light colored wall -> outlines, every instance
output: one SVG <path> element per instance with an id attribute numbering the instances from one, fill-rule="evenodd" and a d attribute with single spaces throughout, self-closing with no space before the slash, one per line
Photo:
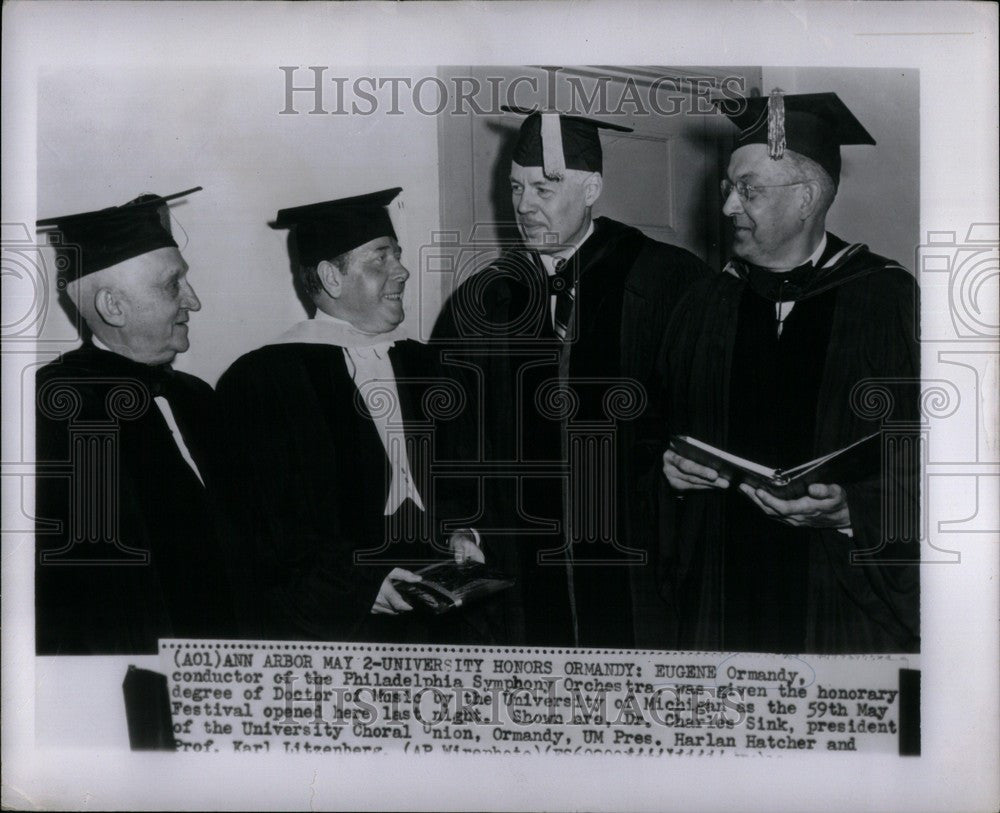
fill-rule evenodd
<path id="1" fill-rule="evenodd" d="M 912 271 L 916 247 L 920 244 L 919 229 L 919 169 L 920 165 L 919 74 L 915 69 L 801 68 L 782 68 L 764 67 L 762 92 L 766 95 L 776 87 L 789 93 L 836 92 L 877 142 L 876 146 L 848 146 L 841 149 L 843 167 L 840 187 L 827 221 L 828 229 L 849 242 L 864 242 L 877 253 L 893 258 Z"/>
<path id="2" fill-rule="evenodd" d="M 204 189 L 173 209 L 175 235 L 191 268 L 190 278 L 204 306 L 191 319 L 192 350 L 178 358 L 175 366 L 213 382 L 240 355 L 268 341 L 306 314 L 293 290 L 284 232 L 268 228 L 278 209 L 398 186 L 405 189 L 391 213 L 403 248 L 403 261 L 413 273 L 405 297 L 409 325 L 421 305 L 436 313 L 440 298 L 439 290 L 420 291 L 419 246 L 439 221 L 436 119 L 414 111 L 407 93 L 399 95 L 402 115 L 387 115 L 384 106 L 372 115 L 308 115 L 308 99 L 298 100 L 299 115 L 279 115 L 284 97 L 283 75 L 274 67 L 266 69 L 152 72 L 146 74 L 112 68 L 63 71 L 40 78 L 38 106 L 38 218 L 118 205 L 146 191 L 164 194 L 201 184 Z M 45 328 L 45 339 L 76 335 L 61 309 L 52 307 Z M 410 70 L 413 76 L 433 75 L 434 69 Z M 305 85 L 310 75 L 302 70 L 296 82 Z M 356 68 L 338 75 L 357 76 Z"/>
<path id="3" fill-rule="evenodd" d="M 632 128 L 631 134 L 602 130 L 604 188 L 592 214 L 611 217 L 641 229 L 650 237 L 688 249 L 716 268 L 729 249 L 720 245 L 722 221 L 719 185 L 725 166 L 721 157 L 732 139 L 732 128 L 725 118 L 712 112 L 705 89 L 708 80 L 735 93 L 736 87 L 759 92 L 761 69 L 753 66 L 719 67 L 633 66 L 595 68 L 565 65 L 554 75 L 553 69 L 507 66 L 447 66 L 438 75 L 449 81 L 462 76 L 473 77 L 483 89 L 478 98 L 482 108 L 490 105 L 488 92 L 494 81 L 507 90 L 532 79 L 539 90 L 532 93 L 522 84 L 517 100 L 519 106 L 560 109 Z M 439 118 L 442 224 L 466 240 L 473 233 L 484 249 L 481 253 L 467 252 L 476 259 L 463 267 L 461 249 L 456 251 L 455 275 L 441 275 L 447 293 L 474 268 L 481 268 L 491 260 L 491 240 L 498 251 L 511 231 L 496 224 L 514 222 L 508 181 L 511 152 L 523 117 L 499 112 L 490 116 L 443 116 Z M 598 75 L 602 79 L 604 105 L 594 105 Z"/>
<path id="4" fill-rule="evenodd" d="M 175 227 L 204 308 L 191 319 L 192 350 L 178 358 L 176 366 L 214 382 L 235 358 L 276 336 L 306 314 L 292 287 L 285 232 L 267 226 L 279 208 L 397 186 L 405 188 L 392 212 L 411 277 L 406 293 L 407 333 L 426 336 L 443 299 L 440 275 L 427 272 L 422 248 L 440 226 L 438 119 L 415 110 L 409 93 L 400 93 L 401 116 L 382 103 L 373 115 L 308 115 L 309 101 L 299 98 L 299 115 L 282 115 L 284 76 L 273 67 L 161 72 L 96 68 L 52 73 L 40 77 L 38 104 L 38 214 L 40 218 L 119 204 L 144 192 L 166 193 L 200 184 L 206 189 L 174 208 Z M 778 86 L 789 92 L 836 90 L 875 137 L 878 147 L 845 147 L 843 183 L 829 220 L 830 228 L 848 240 L 859 240 L 911 267 L 914 247 L 918 244 L 919 163 L 918 78 L 915 71 L 764 67 L 762 91 Z M 58 308 L 51 306 L 42 338 L 67 340 L 56 349 L 67 349 L 77 343 L 74 327 Z M 396 76 L 433 77 L 437 70 L 430 68 L 392 71 Z M 327 75 L 358 76 L 364 71 L 331 67 Z M 301 70 L 296 80 L 304 84 L 309 76 Z"/>

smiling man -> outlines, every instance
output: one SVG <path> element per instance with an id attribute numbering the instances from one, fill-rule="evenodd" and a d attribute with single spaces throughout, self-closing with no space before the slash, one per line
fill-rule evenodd
<path id="1" fill-rule="evenodd" d="M 483 420 L 486 461 L 513 474 L 481 477 L 497 538 L 492 546 L 503 569 L 518 573 L 519 586 L 505 597 L 503 640 L 511 644 L 627 647 L 657 644 L 662 614 L 657 606 L 650 554 L 655 525 L 655 500 L 644 486 L 658 474 L 658 450 L 647 456 L 636 435 L 650 393 L 658 390 L 653 364 L 668 318 L 687 285 L 708 270 L 699 259 L 684 249 L 653 240 L 638 229 L 609 218 L 592 216 L 605 182 L 600 131 L 629 132 L 629 128 L 578 116 L 506 108 L 526 116 L 514 143 L 509 175 L 511 199 L 522 242 L 454 291 L 435 329 L 435 338 L 469 369 L 477 367 L 481 375 L 468 389 L 474 403 L 481 384 L 484 395 L 477 409 Z M 579 433 L 589 426 L 611 434 L 602 447 L 583 453 Z"/>
<path id="2" fill-rule="evenodd" d="M 226 572 L 227 535 L 213 496 L 219 479 L 216 415 L 211 387 L 195 377 L 170 369 L 175 357 L 189 349 L 188 320 L 202 306 L 188 278 L 189 269 L 170 232 L 166 201 L 198 190 L 165 197 L 145 195 L 119 207 L 39 221 L 39 228 L 55 227 L 60 285 L 88 326 L 81 347 L 40 368 L 36 379 L 38 480 L 37 489 L 36 641 L 38 654 L 156 653 L 158 637 L 234 637 L 237 633 Z"/>
<path id="3" fill-rule="evenodd" d="M 667 450 L 662 467 L 676 500 L 667 502 L 662 570 L 677 636 L 671 645 L 684 648 L 792 652 L 907 652 L 919 649 L 918 453 L 912 428 L 918 422 L 919 354 L 915 339 L 917 288 L 913 277 L 896 263 L 826 231 L 826 217 L 840 183 L 841 145 L 876 143 L 834 92 L 787 96 L 777 94 L 743 101 L 726 112 L 741 131 L 722 186 L 723 213 L 732 219 L 734 257 L 723 273 L 693 286 L 678 311 L 664 346 L 667 413 L 671 432 L 691 436 L 768 467 L 788 468 L 835 451 L 884 427 L 894 438 L 884 446 L 881 470 L 852 472 L 835 482 L 813 484 L 799 499 L 781 499 L 765 490 L 732 484 L 712 470 Z M 867 406 L 864 387 L 875 387 L 884 413 Z"/>
<path id="4" fill-rule="evenodd" d="M 401 252 L 387 208 L 402 189 L 394 189 L 279 211 L 274 227 L 291 229 L 290 244 L 300 286 L 315 306 L 315 317 L 298 323 L 272 343 L 241 357 L 224 375 L 218 385 L 232 462 L 231 501 L 245 528 L 265 634 L 278 639 L 421 641 L 437 635 L 435 625 L 413 616 L 411 605 L 400 595 L 395 583 L 418 581 L 412 566 L 449 553 L 483 561 L 472 533 L 456 532 L 443 541 L 435 531 L 441 503 L 428 474 L 434 449 L 413 435 L 415 422 L 430 426 L 426 408 L 441 382 L 424 347 L 395 333 L 404 318 L 403 297 L 409 272 L 400 262 Z M 445 624 L 456 627 L 454 615 Z"/>

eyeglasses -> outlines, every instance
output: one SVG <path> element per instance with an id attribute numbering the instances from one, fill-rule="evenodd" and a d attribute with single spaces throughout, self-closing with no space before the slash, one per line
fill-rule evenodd
<path id="1" fill-rule="evenodd" d="M 808 183 L 817 179 L 806 179 L 801 181 L 783 184 L 765 185 L 749 185 L 742 181 L 733 183 L 727 179 L 723 179 L 720 184 L 720 187 L 723 199 L 728 199 L 734 188 L 741 200 L 748 201 L 752 199 L 757 192 L 765 189 L 789 187 Z"/>

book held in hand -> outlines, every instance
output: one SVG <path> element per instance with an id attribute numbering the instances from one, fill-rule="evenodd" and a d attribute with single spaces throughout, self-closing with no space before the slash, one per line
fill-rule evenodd
<path id="1" fill-rule="evenodd" d="M 670 440 L 670 448 L 678 454 L 696 463 L 713 469 L 734 486 L 744 482 L 755 488 L 761 488 L 781 499 L 793 499 L 807 495 L 809 485 L 818 483 L 842 485 L 862 480 L 879 472 L 881 463 L 881 450 L 880 433 L 876 432 L 834 452 L 787 469 L 774 469 L 734 455 L 691 437 L 675 435 Z"/>
<path id="2" fill-rule="evenodd" d="M 460 607 L 513 586 L 516 581 L 504 574 L 477 562 L 456 563 L 453 559 L 435 563 L 412 572 L 423 577 L 421 582 L 394 582 L 395 587 L 405 600 L 417 610 L 422 610 L 437 615 Z"/>

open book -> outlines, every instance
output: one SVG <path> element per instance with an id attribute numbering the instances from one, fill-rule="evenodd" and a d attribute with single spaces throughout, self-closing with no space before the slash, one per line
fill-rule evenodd
<path id="1" fill-rule="evenodd" d="M 446 560 L 412 571 L 423 578 L 421 582 L 394 582 L 395 587 L 405 600 L 417 610 L 422 610 L 435 614 L 443 613 L 513 586 L 515 580 L 478 562 L 457 563 L 452 560 Z"/>
<path id="2" fill-rule="evenodd" d="M 670 448 L 685 458 L 715 470 L 734 485 L 744 482 L 755 488 L 762 488 L 780 499 L 792 499 L 807 495 L 808 485 L 816 483 L 841 485 L 859 481 L 880 471 L 881 457 L 880 433 L 876 432 L 838 450 L 788 469 L 773 469 L 734 455 L 688 436 L 673 436 L 670 441 Z"/>

